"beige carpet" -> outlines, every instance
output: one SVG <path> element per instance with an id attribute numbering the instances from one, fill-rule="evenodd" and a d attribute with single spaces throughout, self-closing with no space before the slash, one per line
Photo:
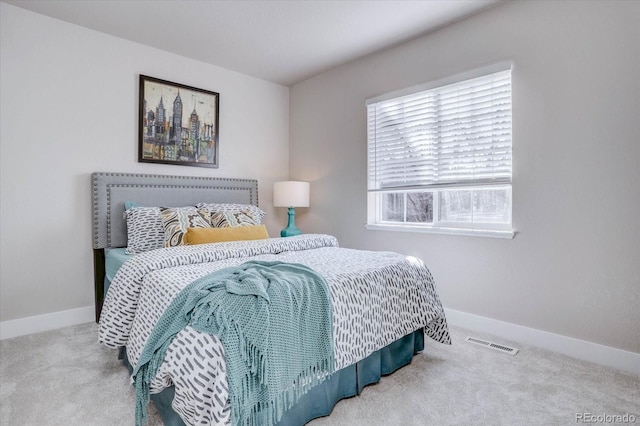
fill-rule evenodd
<path id="1" fill-rule="evenodd" d="M 330 416 L 312 421 L 309 426 L 368 425 L 438 425 L 572 425 L 588 423 L 577 418 L 597 420 L 616 420 L 617 415 L 635 418 L 636 424 L 640 424 L 640 378 L 564 356 L 474 333 L 475 336 L 518 347 L 521 352 L 513 356 L 465 342 L 464 338 L 471 333 L 458 328 L 452 328 L 453 346 L 446 346 L 427 340 L 425 351 L 414 358 L 412 364 L 383 379 L 380 383 L 366 388 L 360 396 L 339 402 Z M 117 353 L 97 344 L 97 325 L 89 323 L 59 330 L 0 341 L 0 424 L 4 426 L 49 425 L 134 425 L 134 398 L 126 370 L 117 359 Z M 152 408 L 150 425 L 162 424 Z M 610 421 L 605 424 L 625 424 Z"/>

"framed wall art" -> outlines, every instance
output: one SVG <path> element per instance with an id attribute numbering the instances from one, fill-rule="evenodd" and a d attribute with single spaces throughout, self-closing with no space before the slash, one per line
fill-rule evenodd
<path id="1" fill-rule="evenodd" d="M 196 88 L 143 75 L 140 75 L 139 90 L 139 162 L 145 162 L 218 168 L 219 164 L 219 93 Z"/>

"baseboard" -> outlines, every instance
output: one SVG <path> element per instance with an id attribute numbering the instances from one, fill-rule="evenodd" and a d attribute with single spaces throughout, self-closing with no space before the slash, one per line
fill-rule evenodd
<path id="1" fill-rule="evenodd" d="M 470 330 L 489 334 L 516 342 L 540 348 L 597 364 L 618 369 L 622 371 L 636 375 L 640 375 L 640 354 L 578 339 L 497 320 L 463 312 L 451 309 L 445 308 L 448 324 Z"/>
<path id="2" fill-rule="evenodd" d="M 0 340 L 56 329 L 88 322 L 95 321 L 95 308 L 91 306 L 86 307 L 56 312 L 13 320 L 0 322 Z"/>

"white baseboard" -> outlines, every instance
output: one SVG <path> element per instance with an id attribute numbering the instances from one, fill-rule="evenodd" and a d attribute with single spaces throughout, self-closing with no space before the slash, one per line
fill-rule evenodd
<path id="1" fill-rule="evenodd" d="M 445 308 L 448 324 L 470 330 L 489 334 L 516 342 L 540 348 L 597 364 L 618 369 L 628 373 L 640 376 L 640 354 L 578 339 L 518 325 L 451 309 Z"/>
<path id="2" fill-rule="evenodd" d="M 0 340 L 51 330 L 84 323 L 88 322 L 95 321 L 95 308 L 91 306 L 86 307 L 23 318 L 9 321 L 0 322 Z"/>

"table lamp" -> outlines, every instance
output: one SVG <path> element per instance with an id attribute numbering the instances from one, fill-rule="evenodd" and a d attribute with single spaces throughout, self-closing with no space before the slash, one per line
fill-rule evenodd
<path id="1" fill-rule="evenodd" d="M 298 235 L 302 233 L 295 225 L 295 207 L 309 207 L 309 183 L 298 181 L 283 181 L 274 183 L 274 207 L 288 207 L 288 226 L 281 231 L 281 236 L 286 237 Z"/>

